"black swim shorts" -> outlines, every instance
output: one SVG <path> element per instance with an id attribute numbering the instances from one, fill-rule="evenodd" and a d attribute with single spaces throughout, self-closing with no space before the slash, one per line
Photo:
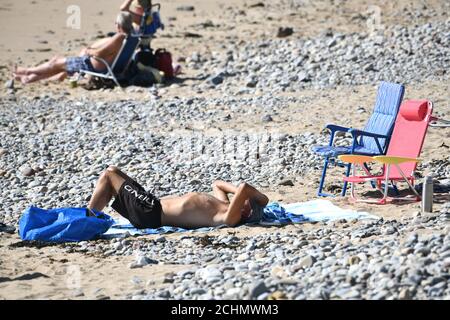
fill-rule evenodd
<path id="1" fill-rule="evenodd" d="M 128 219 L 133 226 L 139 229 L 152 228 L 156 228 L 161 227 L 161 216 L 162 210 L 160 202 L 154 195 L 147 191 L 138 183 L 130 178 L 129 177 L 122 185 L 114 201 L 111 206 L 115 210 L 127 219 Z"/>

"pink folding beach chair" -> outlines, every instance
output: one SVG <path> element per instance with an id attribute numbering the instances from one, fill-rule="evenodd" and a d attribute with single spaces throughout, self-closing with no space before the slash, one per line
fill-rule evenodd
<path id="1" fill-rule="evenodd" d="M 351 184 L 351 200 L 356 201 L 374 202 L 384 204 L 388 201 L 388 188 L 389 180 L 396 188 L 395 183 L 399 181 L 405 181 L 414 193 L 415 197 L 396 197 L 389 200 L 412 200 L 417 201 L 421 199 L 419 193 L 415 190 L 414 185 L 415 179 L 414 172 L 420 159 L 416 158 L 420 155 L 427 130 L 430 122 L 437 119 L 431 116 L 433 107 L 432 102 L 425 100 L 407 100 L 400 107 L 399 113 L 396 119 L 390 143 L 386 155 L 382 156 L 346 155 L 338 156 L 341 161 L 353 164 L 353 175 L 343 179 Z M 375 181 L 378 189 L 383 192 L 383 197 L 378 200 L 357 200 L 354 192 L 356 183 L 362 183 L 368 181 Z M 382 173 L 378 175 L 371 175 L 364 164 L 371 162 L 377 162 L 383 164 Z M 365 171 L 366 175 L 360 176 L 356 175 L 356 168 L 358 167 Z M 382 188 L 382 182 L 384 182 L 384 192 Z"/>

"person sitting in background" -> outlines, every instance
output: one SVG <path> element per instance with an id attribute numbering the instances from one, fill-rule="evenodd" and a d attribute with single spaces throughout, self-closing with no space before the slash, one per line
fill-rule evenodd
<path id="1" fill-rule="evenodd" d="M 128 12 L 132 15 L 133 23 L 135 26 L 135 30 L 139 30 L 139 29 L 143 15 L 144 15 L 144 11 L 152 7 L 152 1 L 150 0 L 138 0 L 134 3 L 134 7 L 133 10 L 130 8 L 134 0 L 125 0 L 120 7 L 120 11 L 127 12 Z"/>
<path id="2" fill-rule="evenodd" d="M 222 225 L 235 226 L 241 222 L 255 222 L 262 219 L 263 211 L 269 200 L 265 195 L 247 183 L 243 183 L 238 186 L 222 181 L 214 181 L 213 186 L 213 194 L 192 192 L 181 196 L 170 196 L 159 199 L 151 193 L 146 191 L 141 185 L 128 176 L 115 166 L 110 166 L 100 176 L 87 207 L 89 211 L 93 210 L 102 211 L 112 198 L 115 198 L 111 206 L 116 211 L 131 222 L 133 226 L 140 229 L 149 228 L 157 228 L 163 226 L 171 226 L 187 228 L 210 227 Z M 234 194 L 231 202 L 228 197 L 229 193 Z"/>
<path id="3" fill-rule="evenodd" d="M 24 84 L 26 84 L 45 79 L 61 81 L 67 77 L 80 72 L 80 70 L 85 70 L 97 72 L 103 72 L 105 68 L 104 64 L 91 57 L 93 56 L 98 57 L 103 59 L 111 65 L 121 48 L 124 40 L 133 30 L 132 23 L 132 17 L 130 13 L 126 12 L 122 12 L 117 15 L 116 24 L 117 32 L 114 36 L 97 41 L 92 45 L 81 50 L 79 56 L 73 57 L 65 57 L 55 56 L 50 60 L 36 67 L 27 68 L 19 67 L 15 67 L 13 73 L 15 80 L 19 80 Z"/>

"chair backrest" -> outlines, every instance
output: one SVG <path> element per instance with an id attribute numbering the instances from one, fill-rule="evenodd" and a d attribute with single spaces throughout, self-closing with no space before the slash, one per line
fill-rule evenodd
<path id="1" fill-rule="evenodd" d="M 432 119 L 432 103 L 427 100 L 408 100 L 401 104 L 400 110 L 395 123 L 389 146 L 386 155 L 416 158 L 420 155 L 429 124 Z M 407 177 L 411 177 L 416 168 L 417 164 L 416 162 L 408 162 L 400 165 L 400 167 Z M 402 178 L 395 166 L 391 166 L 390 176 L 392 179 L 397 178 Z"/>
<path id="2" fill-rule="evenodd" d="M 112 65 L 112 70 L 115 75 L 120 75 L 124 73 L 128 67 L 133 56 L 138 46 L 140 41 L 139 37 L 132 35 L 128 35 L 124 40 L 121 48 Z"/>
<path id="3" fill-rule="evenodd" d="M 363 131 L 389 136 L 391 136 L 393 128 L 404 93 L 404 86 L 400 84 L 386 82 L 382 81 L 378 89 L 374 110 L 367 123 Z M 374 139 L 369 137 L 361 137 L 360 145 L 367 149 L 374 151 L 375 153 L 379 153 L 379 149 Z M 385 139 L 379 139 L 381 147 L 385 150 L 386 146 L 390 142 Z"/>
<path id="4" fill-rule="evenodd" d="M 145 11 L 141 19 L 141 22 L 139 30 L 139 35 L 145 37 L 151 36 L 156 33 L 157 29 L 164 29 L 164 25 L 162 23 L 159 10 L 160 10 L 160 4 L 155 4 L 149 9 L 145 10 Z M 155 11 L 151 9 L 156 6 L 157 7 L 159 8 Z"/>

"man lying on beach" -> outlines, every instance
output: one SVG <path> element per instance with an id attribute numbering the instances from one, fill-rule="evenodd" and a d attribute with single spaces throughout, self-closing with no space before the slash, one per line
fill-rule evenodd
<path id="1" fill-rule="evenodd" d="M 135 228 L 157 228 L 163 226 L 171 226 L 187 228 L 210 227 L 222 225 L 234 226 L 254 215 L 261 218 L 262 208 L 266 206 L 269 200 L 266 196 L 247 183 L 242 183 L 238 187 L 223 181 L 214 181 L 213 186 L 213 196 L 205 193 L 190 193 L 180 196 L 171 196 L 158 199 L 152 194 L 144 190 L 142 186 L 128 176 L 115 166 L 111 166 L 100 175 L 87 208 L 102 211 L 112 198 L 115 198 L 111 207 L 128 220 Z M 229 193 L 234 194 L 231 202 L 228 197 Z"/>
<path id="2" fill-rule="evenodd" d="M 90 57 L 95 56 L 103 59 L 111 65 L 118 53 L 126 36 L 132 32 L 132 18 L 130 13 L 126 12 L 120 12 L 116 20 L 117 33 L 111 37 L 99 40 L 91 46 L 83 49 L 78 57 L 64 57 L 54 56 L 51 60 L 36 67 L 28 68 L 16 67 L 13 73 L 15 80 L 20 80 L 22 84 L 26 84 L 45 79 L 49 79 L 55 81 L 62 81 L 67 77 L 84 70 L 102 72 L 105 68 L 104 64 Z"/>

